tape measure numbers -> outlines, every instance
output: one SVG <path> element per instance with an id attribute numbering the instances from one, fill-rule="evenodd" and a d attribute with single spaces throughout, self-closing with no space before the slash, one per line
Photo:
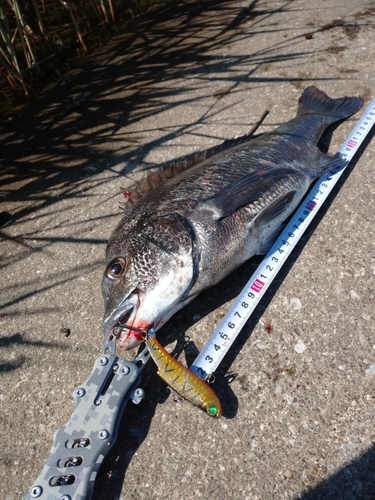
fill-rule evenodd
<path id="1" fill-rule="evenodd" d="M 344 171 L 371 129 L 375 122 L 375 98 L 366 109 L 362 116 L 353 129 L 339 151 L 346 162 L 344 166 L 332 170 L 319 179 L 301 204 L 288 224 L 263 260 L 212 335 L 190 368 L 194 372 L 201 378 L 206 379 L 215 371 L 275 277 L 285 262 Z"/>

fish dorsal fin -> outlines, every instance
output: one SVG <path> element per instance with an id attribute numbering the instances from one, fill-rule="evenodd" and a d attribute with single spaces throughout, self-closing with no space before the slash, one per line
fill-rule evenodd
<path id="1" fill-rule="evenodd" d="M 269 112 L 266 109 L 248 132 L 248 133 L 240 137 L 227 140 L 220 144 L 201 152 L 192 155 L 179 162 L 174 162 L 168 165 L 162 167 L 158 170 L 154 172 L 148 171 L 147 176 L 139 181 L 135 181 L 133 185 L 128 188 L 121 188 L 125 198 L 125 203 L 120 203 L 120 207 L 125 209 L 134 204 L 149 192 L 157 188 L 166 181 L 174 177 L 185 170 L 189 169 L 207 159 L 220 152 L 248 141 L 255 138 L 255 133 Z"/>
<path id="2" fill-rule="evenodd" d="M 242 177 L 216 194 L 202 202 L 202 206 L 213 209 L 216 214 L 217 220 L 230 215 L 246 205 L 251 205 L 259 201 L 261 207 L 262 202 L 259 200 L 264 197 L 267 192 L 276 193 L 277 186 L 284 182 L 287 183 L 293 175 L 300 175 L 297 171 L 290 168 L 280 167 L 253 172 Z M 286 191 L 290 191 L 290 187 L 286 187 Z"/>
<path id="3" fill-rule="evenodd" d="M 166 181 L 187 170 L 218 153 L 247 141 L 252 140 L 254 136 L 247 134 L 238 138 L 227 140 L 220 144 L 201 152 L 192 155 L 179 162 L 172 162 L 171 164 L 165 165 L 155 172 L 148 171 L 146 177 L 138 181 L 128 188 L 120 188 L 125 198 L 125 203 L 120 203 L 120 208 L 127 209 L 131 205 L 133 205 L 142 198 L 149 192 L 157 188 Z"/>

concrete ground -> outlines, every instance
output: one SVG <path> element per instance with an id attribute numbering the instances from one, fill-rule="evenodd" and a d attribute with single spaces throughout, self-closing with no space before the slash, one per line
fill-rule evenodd
<path id="1" fill-rule="evenodd" d="M 158 5 L 134 22 L 129 33 L 120 33 L 53 88 L 45 92 L 1 128 L 1 209 L 13 215 L 1 228 L 1 274 L 0 499 L 8 500 L 22 498 L 41 470 L 51 446 L 53 435 L 71 416 L 73 390 L 87 378 L 103 346 L 101 327 L 103 306 L 100 288 L 106 241 L 119 218 L 120 186 L 128 186 L 145 170 L 246 133 L 266 108 L 271 111 L 260 131 L 265 132 L 294 116 L 298 97 L 306 86 L 314 84 L 332 96 L 361 95 L 367 106 L 375 95 L 375 1 L 344 2 L 337 0 L 194 0 Z M 375 253 L 374 243 L 375 145 L 372 134 L 333 192 L 307 236 L 302 240 L 218 370 L 216 388 L 224 408 L 224 417 L 215 421 L 187 402 L 179 403 L 150 365 L 145 368 L 142 385 L 147 395 L 139 406 L 130 405 L 123 416 L 118 440 L 100 470 L 93 499 L 304 499 L 374 500 L 375 496 L 375 337 L 374 333 Z M 160 332 L 161 342 L 180 352 L 186 335 L 200 349 L 254 269 L 258 258 L 182 310 Z M 329 151 L 336 152 L 359 117 L 354 116 L 334 131 Z M 83 94 L 87 101 L 79 107 L 67 110 L 73 97 Z M 192 352 L 187 349 L 179 359 L 191 362 Z"/>

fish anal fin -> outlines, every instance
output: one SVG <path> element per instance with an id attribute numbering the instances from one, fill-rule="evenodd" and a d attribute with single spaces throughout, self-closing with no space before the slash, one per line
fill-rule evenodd
<path id="1" fill-rule="evenodd" d="M 252 219 L 251 223 L 254 227 L 257 226 L 267 227 L 269 225 L 274 225 L 278 218 L 285 219 L 285 211 L 286 213 L 296 193 L 295 189 L 290 191 L 281 195 L 272 202 L 253 219 Z M 267 253 L 276 240 L 285 225 L 286 224 L 276 224 L 275 229 L 270 232 L 262 243 L 259 253 L 261 255 Z"/>
<path id="2" fill-rule="evenodd" d="M 345 165 L 346 161 L 342 156 L 340 152 L 337 152 L 337 153 L 333 155 L 327 154 L 322 154 L 318 164 L 318 167 L 320 171 L 320 176 L 323 175 L 331 170 L 339 167 Z"/>

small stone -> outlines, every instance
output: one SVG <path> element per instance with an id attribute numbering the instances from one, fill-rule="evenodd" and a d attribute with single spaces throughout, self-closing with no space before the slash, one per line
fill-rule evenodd
<path id="1" fill-rule="evenodd" d="M 300 310 L 302 307 L 301 300 L 296 297 L 294 297 L 290 299 L 290 304 L 293 308 L 295 310 Z"/>
<path id="2" fill-rule="evenodd" d="M 69 328 L 61 328 L 60 330 L 60 334 L 64 335 L 65 337 L 69 337 L 71 332 Z"/>
<path id="3" fill-rule="evenodd" d="M 367 374 L 370 375 L 375 375 L 375 366 L 373 363 L 366 371 Z"/>
<path id="4" fill-rule="evenodd" d="M 301 354 L 306 350 L 306 346 L 300 339 L 295 346 L 294 348 L 297 353 Z"/>
<path id="5" fill-rule="evenodd" d="M 350 297 L 353 299 L 360 299 L 360 297 L 354 290 L 350 290 Z"/>
<path id="6" fill-rule="evenodd" d="M 281 386 L 279 385 L 277 385 L 274 392 L 275 395 L 279 395 L 281 392 Z"/>

